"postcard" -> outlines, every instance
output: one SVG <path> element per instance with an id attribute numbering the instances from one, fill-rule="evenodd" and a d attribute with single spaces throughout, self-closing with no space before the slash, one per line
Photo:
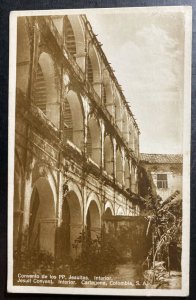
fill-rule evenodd
<path id="1" fill-rule="evenodd" d="M 187 6 L 163 7 L 53 10 L 39 11 L 15 11 L 10 13 L 9 119 L 8 238 L 8 267 L 7 290 L 11 293 L 24 293 L 159 296 L 187 296 L 189 291 L 190 152 L 191 104 L 191 58 L 192 8 Z"/>

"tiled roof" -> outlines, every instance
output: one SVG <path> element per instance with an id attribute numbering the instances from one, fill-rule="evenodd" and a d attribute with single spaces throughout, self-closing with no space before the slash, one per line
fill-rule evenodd
<path id="1" fill-rule="evenodd" d="M 180 154 L 153 154 L 141 153 L 140 156 L 140 160 L 144 162 L 144 161 L 150 163 L 170 163 L 181 163 L 182 165 L 183 160 L 183 156 Z"/>

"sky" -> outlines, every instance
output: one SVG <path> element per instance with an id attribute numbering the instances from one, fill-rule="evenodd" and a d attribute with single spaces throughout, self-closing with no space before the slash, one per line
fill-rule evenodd
<path id="1" fill-rule="evenodd" d="M 106 14 L 97 14 L 90 12 L 86 14 L 99 41 L 103 44 L 102 48 L 115 73 L 119 83 L 122 87 L 125 96 L 130 105 L 141 132 L 140 139 L 140 152 L 149 153 L 182 153 L 183 110 L 183 63 L 184 39 L 183 14 L 180 12 L 165 12 L 161 14 L 156 11 L 146 10 L 142 12 L 138 10 L 133 11 L 129 10 L 129 13 L 111 14 L 111 12 Z"/>

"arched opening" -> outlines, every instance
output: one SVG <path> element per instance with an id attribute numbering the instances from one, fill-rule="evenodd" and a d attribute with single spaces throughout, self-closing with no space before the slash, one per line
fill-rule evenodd
<path id="1" fill-rule="evenodd" d="M 84 116 L 82 104 L 80 101 L 79 96 L 73 91 L 69 91 L 64 102 L 64 112 L 63 110 L 64 118 L 64 140 L 69 139 L 80 149 L 83 150 L 84 144 Z"/>
<path id="2" fill-rule="evenodd" d="M 92 118 L 91 117 L 88 121 L 88 126 L 87 145 L 87 153 L 92 159 L 96 164 L 100 166 L 101 162 L 101 133 L 100 128 L 96 119 Z"/>
<path id="3" fill-rule="evenodd" d="M 129 142 L 128 141 L 128 133 L 129 135 L 128 126 L 128 119 L 126 111 L 124 110 L 122 122 L 123 139 L 124 137 L 125 141 Z"/>
<path id="4" fill-rule="evenodd" d="M 125 184 L 125 188 L 128 192 L 130 189 L 130 171 L 128 159 L 125 159 L 125 172 L 124 176 L 125 176 L 124 182 Z"/>
<path id="5" fill-rule="evenodd" d="M 125 215 L 125 211 L 124 210 L 122 207 L 123 206 L 119 206 L 118 210 L 117 211 L 116 215 L 123 216 Z"/>
<path id="6" fill-rule="evenodd" d="M 49 183 L 47 179 L 41 176 L 36 182 L 34 186 L 31 198 L 30 205 L 30 209 L 29 232 L 29 250 L 43 251 L 54 255 L 55 249 L 55 233 L 56 229 L 55 210 L 54 199 L 52 190 Z"/>
<path id="7" fill-rule="evenodd" d="M 104 167 L 106 171 L 109 175 L 113 175 L 113 169 L 114 159 L 114 155 L 113 144 L 109 135 L 108 134 L 105 138 L 104 145 Z"/>
<path id="8" fill-rule="evenodd" d="M 101 68 L 98 54 L 95 47 L 91 42 L 89 45 L 89 54 L 87 62 L 87 72 L 88 78 L 91 83 L 93 83 L 93 86 L 97 94 L 101 97 Z"/>
<path id="9" fill-rule="evenodd" d="M 87 155 L 91 157 L 92 157 L 92 146 L 91 131 L 90 132 L 89 127 L 88 125 L 87 138 L 87 142 L 86 146 L 87 150 Z"/>
<path id="10" fill-rule="evenodd" d="M 110 207 L 108 207 L 105 212 L 104 216 L 107 217 L 111 217 L 112 216 L 112 212 Z"/>
<path id="11" fill-rule="evenodd" d="M 43 73 L 39 64 L 38 64 L 36 76 L 36 79 L 34 85 L 34 101 L 37 107 L 38 107 L 42 110 L 44 114 L 46 114 L 46 110 L 47 96 L 46 86 L 44 77 Z"/>
<path id="12" fill-rule="evenodd" d="M 67 18 L 69 19 L 70 25 L 71 25 L 75 40 L 76 53 L 75 55 L 77 64 L 78 64 L 83 72 L 85 72 L 85 55 L 86 57 L 85 48 L 85 32 L 81 18 L 79 15 L 68 15 Z M 75 52 L 75 49 L 74 50 Z"/>
<path id="13" fill-rule="evenodd" d="M 64 39 L 65 45 L 70 54 L 72 55 L 75 60 L 76 58 L 76 45 L 74 33 L 73 29 L 70 22 L 67 15 L 66 17 L 65 15 L 64 20 Z"/>
<path id="14" fill-rule="evenodd" d="M 103 99 L 102 103 L 104 104 L 111 116 L 115 117 L 115 113 L 114 102 L 112 88 L 112 83 L 109 75 L 107 70 L 104 70 L 103 75 L 103 84 L 102 89 L 103 87 L 103 96 L 102 94 Z"/>
<path id="15" fill-rule="evenodd" d="M 80 249 L 74 249 L 73 244 L 74 246 L 74 243 L 79 237 L 82 232 L 82 216 L 80 203 L 78 198 L 75 192 L 74 191 L 70 191 L 66 196 L 63 201 L 62 212 L 62 231 L 63 229 L 62 236 L 62 257 L 63 261 L 67 261 L 65 260 L 69 258 L 69 256 L 73 257 L 77 255 L 79 250 Z"/>
<path id="16" fill-rule="evenodd" d="M 115 212 L 111 202 L 109 201 L 107 201 L 105 205 L 105 211 L 104 215 L 106 216 L 110 216 L 115 215 Z"/>
<path id="17" fill-rule="evenodd" d="M 18 17 L 17 20 L 17 70 L 16 83 L 16 87 L 19 89 L 26 95 L 28 88 L 29 81 L 30 57 L 30 43 L 28 33 L 28 26 L 27 22 L 28 22 L 26 17 Z"/>
<path id="18" fill-rule="evenodd" d="M 80 15 L 67 15 L 65 16 L 52 16 L 52 18 L 53 22 L 61 37 L 63 37 L 63 40 L 65 47 L 76 61 L 79 66 L 84 73 L 85 71 L 85 32 L 82 20 Z"/>
<path id="19" fill-rule="evenodd" d="M 113 220 L 112 216 L 115 215 L 114 210 L 110 201 L 107 201 L 105 206 L 104 219 L 103 217 L 104 223 L 104 231 L 106 234 L 110 234 L 115 235 L 113 224 L 114 224 L 113 222 L 114 218 Z"/>
<path id="20" fill-rule="evenodd" d="M 129 146 L 131 149 L 131 150 L 135 151 L 135 127 L 133 123 L 133 121 L 132 119 L 130 123 L 129 136 Z"/>
<path id="21" fill-rule="evenodd" d="M 122 120 L 121 109 L 121 105 L 119 95 L 116 95 L 115 98 L 115 112 L 116 124 L 121 131 L 122 129 Z"/>
<path id="22" fill-rule="evenodd" d="M 39 107 L 51 122 L 57 127 L 59 127 L 60 113 L 60 108 L 58 93 L 56 85 L 57 79 L 56 73 L 55 72 L 54 63 L 51 57 L 48 53 L 44 52 L 43 51 L 40 55 L 38 62 L 35 81 L 34 84 L 34 101 L 37 107 Z"/>
<path id="23" fill-rule="evenodd" d="M 89 57 L 88 58 L 88 65 L 87 74 L 87 78 L 90 83 L 93 83 L 93 70 L 91 61 Z"/>
<path id="24" fill-rule="evenodd" d="M 63 133 L 64 141 L 65 143 L 67 139 L 71 141 L 73 141 L 73 130 L 72 113 L 69 104 L 68 100 L 65 98 L 62 106 L 63 116 Z"/>
<path id="25" fill-rule="evenodd" d="M 116 179 L 118 182 L 122 184 L 123 182 L 123 169 L 122 154 L 119 148 L 117 148 L 116 157 Z"/>
<path id="26" fill-rule="evenodd" d="M 103 86 L 103 105 L 107 107 L 107 102 L 106 89 L 104 85 Z"/>
<path id="27" fill-rule="evenodd" d="M 87 223 L 86 221 L 87 227 L 87 231 L 88 237 L 92 238 L 90 239 L 95 239 L 100 235 L 101 231 L 101 217 L 97 204 L 94 200 L 92 200 L 88 208 L 87 215 Z"/>

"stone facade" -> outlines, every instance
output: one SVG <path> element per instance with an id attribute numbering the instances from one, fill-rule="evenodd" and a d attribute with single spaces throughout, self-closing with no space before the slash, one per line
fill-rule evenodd
<path id="1" fill-rule="evenodd" d="M 63 251 L 66 255 L 75 256 L 72 244 L 82 231 L 87 229 L 92 237 L 101 231 L 104 213 L 112 215 L 135 216 L 140 214 L 140 199 L 138 195 L 139 135 L 138 127 L 115 76 L 88 21 L 84 15 L 70 15 L 68 16 L 18 17 L 17 36 L 16 110 L 15 153 L 14 212 L 14 249 L 20 249 L 24 243 L 25 233 L 28 247 L 43 250 L 55 255 L 57 243 L 59 252 Z"/>

